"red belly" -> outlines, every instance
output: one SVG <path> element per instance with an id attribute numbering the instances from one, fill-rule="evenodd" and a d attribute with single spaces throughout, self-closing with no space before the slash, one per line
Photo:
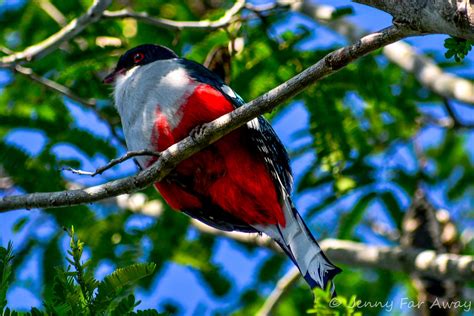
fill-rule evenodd
<path id="1" fill-rule="evenodd" d="M 199 197 L 205 197 L 225 211 L 249 224 L 276 224 L 285 225 L 285 221 L 275 186 L 262 158 L 251 143 L 245 129 L 240 128 L 188 159 L 179 164 L 176 169 L 176 173 L 190 180 L 191 188 L 182 189 L 179 185 L 164 180 L 154 185 L 171 207 L 178 210 L 195 209 L 203 209 L 203 204 Z M 164 117 L 161 113 L 157 113 L 154 142 L 158 150 L 162 151 L 174 143 L 186 137 L 193 128 L 203 124 L 233 110 L 233 106 L 222 94 L 208 85 L 203 84 L 198 86 L 182 108 L 183 115 L 180 124 L 172 130 Z"/>

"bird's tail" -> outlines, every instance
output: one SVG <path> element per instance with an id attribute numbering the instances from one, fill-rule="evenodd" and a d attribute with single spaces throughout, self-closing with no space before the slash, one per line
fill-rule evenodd
<path id="1" fill-rule="evenodd" d="M 293 205 L 290 197 L 286 195 L 282 208 L 284 212 L 286 223 L 285 228 L 278 225 L 259 225 L 254 227 L 266 234 L 276 241 L 295 264 L 310 287 L 313 288 L 317 286 L 323 289 L 327 288 L 329 282 L 342 270 L 330 262 L 323 252 L 296 209 Z M 332 295 L 336 295 L 333 282 L 331 286 Z"/>

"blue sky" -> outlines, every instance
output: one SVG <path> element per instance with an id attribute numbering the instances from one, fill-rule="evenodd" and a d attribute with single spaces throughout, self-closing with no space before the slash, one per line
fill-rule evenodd
<path id="1" fill-rule="evenodd" d="M 218 245 L 213 261 L 222 265 L 225 271 L 237 284 L 232 293 L 223 298 L 216 299 L 202 287 L 196 273 L 189 268 L 170 263 L 162 273 L 163 277 L 156 281 L 151 292 L 137 291 L 142 302 L 139 308 L 157 308 L 157 302 L 167 300 L 184 305 L 185 311 L 182 315 L 192 315 L 194 311 L 204 311 L 235 304 L 235 293 L 252 283 L 254 270 L 263 257 L 267 256 L 267 251 L 262 249 L 249 257 L 227 240 L 221 240 Z M 48 238 L 55 228 L 54 222 L 48 223 L 48 218 L 36 210 L 30 211 L 21 210 L 0 214 L 0 244 L 5 245 L 9 239 L 16 244 L 21 244 L 25 237 L 26 231 L 41 238 Z M 33 306 L 40 307 L 41 303 L 36 297 L 37 272 L 40 253 L 36 253 L 20 271 L 19 281 L 8 294 L 9 307 L 23 309 Z M 297 103 L 278 116 L 272 124 L 288 149 L 296 148 L 298 144 L 294 140 L 294 133 L 308 126 L 308 118 L 304 108 Z M 311 40 L 305 43 L 301 49 L 311 49 L 317 47 L 327 47 L 335 43 L 344 44 L 345 40 L 325 28 L 317 27 L 308 19 L 297 15 L 291 15 L 285 25 L 278 26 L 278 32 L 301 23 L 311 26 L 314 30 Z M 349 19 L 369 30 L 376 30 L 391 24 L 391 16 L 377 10 L 345 1 L 318 1 L 337 6 L 351 4 L 355 9 L 355 15 Z M 44 134 L 26 127 L 11 131 L 6 138 L 8 142 L 24 149 L 34 156 L 40 151 L 44 143 Z M 68 109 L 76 119 L 76 127 L 92 131 L 106 139 L 110 134 L 108 128 L 93 113 L 67 100 Z M 446 36 L 436 35 L 407 39 L 421 52 L 434 52 L 438 58 L 444 54 L 443 41 Z M 67 145 L 59 145 L 52 150 L 60 157 L 79 157 L 82 162 L 82 169 L 91 170 L 105 163 L 105 158 L 98 156 L 91 161 L 85 158 L 80 151 Z M 117 174 L 129 174 L 135 171 L 133 163 L 126 163 L 109 172 L 103 177 L 90 178 L 67 175 L 74 181 L 89 185 L 103 182 Z M 322 212 L 314 221 L 315 235 L 330 235 L 332 226 L 322 224 L 335 221 L 335 212 Z M 43 217 L 46 223 L 39 228 L 31 226 L 19 233 L 12 232 L 13 223 L 25 215 L 35 219 Z M 422 146 L 427 147 L 437 143 L 443 135 L 441 130 L 436 128 L 427 128 L 419 136 Z M 302 173 L 314 160 L 313 155 L 306 155 L 291 162 L 296 176 L 296 182 Z M 296 197 L 295 201 L 298 208 L 302 213 L 319 198 L 314 192 Z M 456 103 L 455 109 L 459 116 L 469 122 L 474 122 L 474 111 L 466 106 Z M 370 213 L 383 223 L 388 221 L 381 209 L 375 202 L 371 207 Z M 474 79 L 474 67 L 458 67 L 451 71 Z M 337 207 L 342 210 L 350 207 L 355 197 L 340 202 Z M 0 12 L 8 5 L 16 6 L 22 1 L 0 1 Z M 9 74 L 0 70 L 0 87 L 9 81 Z M 404 152 L 405 148 L 400 148 L 399 155 L 401 159 L 409 160 L 409 155 Z M 110 267 L 104 265 L 99 272 L 99 276 L 110 272 Z M 381 240 L 369 235 L 366 242 L 381 243 Z M 449 207 L 442 198 L 435 201 L 442 207 Z M 474 144 L 474 136 L 472 132 L 467 134 L 470 144 Z M 474 61 L 473 53 L 469 57 L 471 65 Z M 271 288 L 262 288 L 263 293 L 269 292 Z M 438 110 L 431 110 L 438 115 L 444 115 Z M 367 236 L 366 231 L 360 231 L 361 235 Z M 402 204 L 408 203 L 400 197 Z M 474 155 L 471 149 L 471 158 Z"/>

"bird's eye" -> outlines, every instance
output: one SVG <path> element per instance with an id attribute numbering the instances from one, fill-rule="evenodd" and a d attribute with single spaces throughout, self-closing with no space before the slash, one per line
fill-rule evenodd
<path id="1" fill-rule="evenodd" d="M 144 58 L 144 54 L 139 52 L 140 53 L 136 53 L 133 57 L 134 63 L 137 64 L 143 60 Z"/>

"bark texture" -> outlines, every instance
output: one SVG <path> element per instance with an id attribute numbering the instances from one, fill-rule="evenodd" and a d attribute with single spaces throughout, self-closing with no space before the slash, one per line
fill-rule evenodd
<path id="1" fill-rule="evenodd" d="M 446 34 L 474 41 L 474 5 L 471 0 L 352 0 L 355 2 L 367 5 L 385 11 L 394 17 L 394 23 L 402 23 L 421 33 L 431 34 L 436 33 Z"/>

